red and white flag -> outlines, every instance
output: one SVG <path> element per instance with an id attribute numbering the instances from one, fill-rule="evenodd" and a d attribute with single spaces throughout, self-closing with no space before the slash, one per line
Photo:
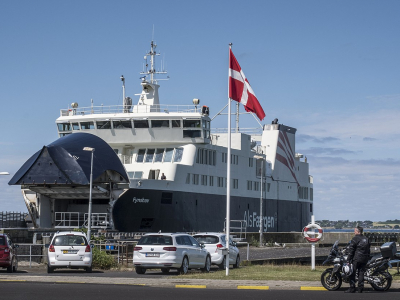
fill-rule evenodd
<path id="1" fill-rule="evenodd" d="M 229 98 L 230 98 L 243 104 L 247 112 L 255 113 L 260 120 L 264 120 L 265 114 L 249 83 L 244 74 L 231 49 L 230 48 L 229 67 Z"/>

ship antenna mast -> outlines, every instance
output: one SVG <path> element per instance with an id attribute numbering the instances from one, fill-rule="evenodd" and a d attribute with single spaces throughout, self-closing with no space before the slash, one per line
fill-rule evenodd
<path id="1" fill-rule="evenodd" d="M 155 49 L 157 47 L 156 43 L 152 40 L 151 42 L 151 46 L 150 51 L 144 56 L 145 62 L 145 70 L 141 72 L 140 73 L 140 74 L 145 75 L 150 75 L 150 83 L 157 83 L 157 81 L 155 78 L 155 74 L 168 74 L 166 73 L 168 72 L 163 69 L 160 71 L 156 71 L 155 66 L 155 56 L 160 56 L 160 53 L 157 53 Z M 148 69 L 149 65 L 148 67 L 147 58 L 149 55 L 150 57 L 150 69 Z M 168 80 L 166 79 L 158 79 L 161 80 Z"/>

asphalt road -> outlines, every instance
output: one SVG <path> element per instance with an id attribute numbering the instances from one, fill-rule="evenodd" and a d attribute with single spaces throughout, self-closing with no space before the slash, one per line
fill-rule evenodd
<path id="1" fill-rule="evenodd" d="M 55 299 L 60 300 L 83 299 L 88 300 L 111 299 L 187 299 L 195 300 L 214 299 L 239 299 L 243 300 L 266 299 L 279 299 L 336 300 L 343 297 L 346 299 L 378 299 L 382 300 L 391 299 L 399 299 L 399 292 L 393 292 L 380 293 L 376 292 L 369 292 L 361 294 L 346 294 L 341 291 L 334 292 L 320 291 L 282 290 L 257 290 L 209 289 L 165 288 L 123 285 L 78 284 L 54 283 L 6 282 L 0 282 L 0 287 L 1 299 L 22 300 L 32 300 Z"/>

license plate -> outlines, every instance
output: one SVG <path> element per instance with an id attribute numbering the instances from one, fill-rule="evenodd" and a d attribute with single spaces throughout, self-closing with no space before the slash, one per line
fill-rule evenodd
<path id="1" fill-rule="evenodd" d="M 63 254 L 74 254 L 78 253 L 78 250 L 63 250 Z"/>
<path id="2" fill-rule="evenodd" d="M 160 255 L 160 253 L 146 253 L 146 257 L 159 257 Z"/>

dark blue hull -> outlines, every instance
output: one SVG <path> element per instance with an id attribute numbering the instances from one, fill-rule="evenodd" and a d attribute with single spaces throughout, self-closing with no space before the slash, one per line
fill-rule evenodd
<path id="1" fill-rule="evenodd" d="M 188 232 L 211 231 L 223 231 L 226 214 L 226 196 L 174 191 L 146 190 L 141 189 L 130 189 L 117 200 L 113 209 L 113 217 L 115 228 L 122 232 L 156 232 L 160 230 L 164 232 Z M 304 202 L 294 201 L 263 199 L 263 232 L 278 232 L 301 231 L 311 221 L 312 209 L 312 204 Z M 239 197 L 231 196 L 231 227 L 238 227 L 240 227 L 240 223 L 232 220 L 245 220 L 247 224 L 247 232 L 259 232 L 260 200 L 255 198 Z M 236 228 L 232 228 L 231 232 L 240 230 Z"/>

